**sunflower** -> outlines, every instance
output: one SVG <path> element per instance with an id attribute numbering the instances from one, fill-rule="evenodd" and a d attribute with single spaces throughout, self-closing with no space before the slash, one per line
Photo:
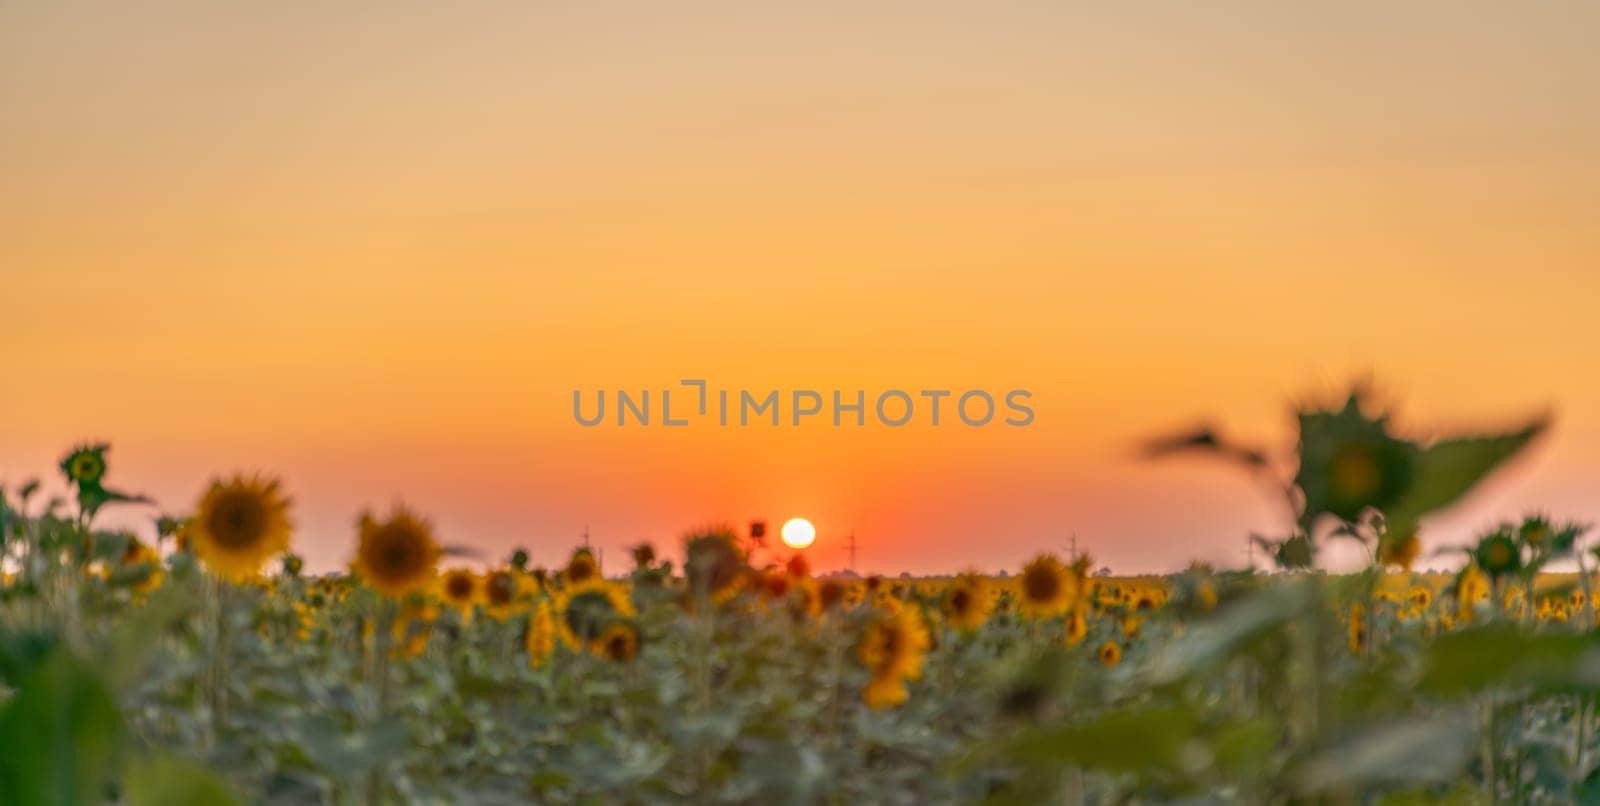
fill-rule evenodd
<path id="1" fill-rule="evenodd" d="M 122 565 L 126 568 L 138 568 L 142 565 L 146 570 L 146 574 L 131 585 L 133 591 L 140 594 L 147 593 L 159 587 L 163 581 L 164 573 L 159 553 L 153 548 L 136 539 L 129 539 L 122 558 Z"/>
<path id="2" fill-rule="evenodd" d="M 588 548 L 580 548 L 575 550 L 568 564 L 563 572 L 565 583 L 571 585 L 579 585 L 599 576 L 599 567 L 594 555 Z"/>
<path id="3" fill-rule="evenodd" d="M 70 482 L 81 487 L 94 487 L 99 485 L 107 470 L 105 455 L 110 445 L 103 443 L 87 444 L 74 449 L 60 462 L 60 467 Z"/>
<path id="4" fill-rule="evenodd" d="M 609 624 L 601 631 L 599 637 L 589 645 L 591 653 L 615 662 L 630 662 L 637 656 L 640 646 L 640 633 L 637 626 L 630 620 L 617 620 Z"/>
<path id="5" fill-rule="evenodd" d="M 809 579 L 803 579 L 796 582 L 789 603 L 791 615 L 798 620 L 819 617 L 824 609 L 818 584 Z"/>
<path id="6" fill-rule="evenodd" d="M 1033 617 L 1050 617 L 1060 614 L 1068 608 L 1076 594 L 1075 585 L 1067 570 L 1053 555 L 1045 554 L 1039 556 L 1025 566 L 1020 576 L 1021 598 L 1019 609 L 1025 615 Z"/>
<path id="7" fill-rule="evenodd" d="M 627 590 L 622 585 L 595 578 L 581 585 L 563 588 L 553 606 L 560 616 L 556 620 L 557 630 L 564 643 L 575 652 L 583 652 L 590 642 L 598 638 L 605 626 L 618 619 L 632 617 L 634 612 Z"/>
<path id="8" fill-rule="evenodd" d="M 289 502 L 282 494 L 277 479 L 236 476 L 231 479 L 214 481 L 200 500 L 195 515 L 183 530 L 181 543 L 185 544 L 207 568 L 220 577 L 241 583 L 257 575 L 266 559 L 289 549 L 291 525 L 287 513 Z"/>
<path id="9" fill-rule="evenodd" d="M 1099 647 L 1097 651 L 1097 657 L 1101 664 L 1107 667 L 1113 667 L 1119 664 L 1122 658 L 1122 647 L 1115 641 L 1108 640 Z"/>
<path id="10" fill-rule="evenodd" d="M 1347 634 L 1348 644 L 1351 652 L 1359 655 L 1365 652 L 1368 641 L 1368 635 L 1366 609 L 1364 603 L 1358 602 L 1351 606 L 1347 627 Z"/>
<path id="11" fill-rule="evenodd" d="M 1477 564 L 1494 579 L 1521 570 L 1522 560 L 1521 553 L 1516 543 L 1506 531 L 1502 530 L 1486 537 L 1481 541 L 1475 552 Z"/>
<path id="12" fill-rule="evenodd" d="M 400 599 L 411 593 L 422 590 L 435 579 L 437 562 L 442 553 L 427 522 L 404 507 L 396 505 L 387 521 L 379 522 L 369 513 L 363 514 L 359 522 L 359 543 L 352 567 L 366 584 L 385 597 Z"/>
<path id="13" fill-rule="evenodd" d="M 550 600 L 541 598 L 529 619 L 524 638 L 524 642 L 530 668 L 541 668 L 555 650 L 556 628 Z"/>
<path id="14" fill-rule="evenodd" d="M 408 602 L 395 617 L 391 625 L 391 653 L 393 657 L 413 658 L 418 657 L 425 653 L 432 631 L 432 625 L 438 615 L 438 609 L 430 604 L 422 603 Z"/>
<path id="15" fill-rule="evenodd" d="M 845 584 L 835 579 L 825 579 L 818 586 L 818 598 L 821 609 L 826 610 L 839 606 L 845 601 L 848 591 Z"/>
<path id="16" fill-rule="evenodd" d="M 735 532 L 730 527 L 718 526 L 692 532 L 685 537 L 686 553 L 684 569 L 690 591 L 693 597 L 707 596 L 715 603 L 726 602 L 738 593 L 747 576 L 746 558 L 738 545 Z"/>
<path id="17" fill-rule="evenodd" d="M 469 620 L 483 595 L 478 576 L 470 570 L 462 568 L 453 568 L 445 571 L 440 575 L 437 584 L 437 594 L 441 600 L 459 612 L 463 620 Z"/>
<path id="18" fill-rule="evenodd" d="M 1541 517 L 1534 517 L 1526 520 L 1519 530 L 1519 536 L 1524 544 L 1537 548 L 1543 547 L 1549 540 L 1552 534 L 1552 529 L 1549 521 Z"/>
<path id="19" fill-rule="evenodd" d="M 1384 534 L 1379 540 L 1379 559 L 1382 564 L 1399 568 L 1409 571 L 1420 552 L 1421 546 L 1415 527 L 1398 534 Z"/>
<path id="20" fill-rule="evenodd" d="M 515 571 L 508 569 L 500 569 L 489 573 L 483 580 L 483 601 L 485 612 L 497 620 L 504 621 L 510 614 L 517 601 L 520 590 L 518 576 Z"/>
<path id="21" fill-rule="evenodd" d="M 788 575 L 795 578 L 808 578 L 810 575 L 810 567 L 809 563 L 803 555 L 797 553 L 790 558 L 785 564 L 785 570 Z"/>
<path id="22" fill-rule="evenodd" d="M 905 606 L 884 614 L 868 625 L 859 645 L 857 654 L 860 661 L 876 678 L 891 677 L 917 679 L 921 674 L 924 653 L 929 647 L 929 636 L 921 616 L 914 606 Z"/>
<path id="23" fill-rule="evenodd" d="M 1082 642 L 1088 633 L 1087 621 L 1082 608 L 1075 608 L 1068 616 L 1065 623 L 1065 642 L 1069 645 L 1076 645 Z"/>
<path id="24" fill-rule="evenodd" d="M 1418 449 L 1412 444 L 1389 435 L 1387 415 L 1369 418 L 1362 412 L 1363 396 L 1358 392 L 1350 395 L 1340 411 L 1302 412 L 1299 416 L 1300 444 L 1300 464 L 1294 481 L 1306 498 L 1305 515 L 1312 516 L 1327 512 L 1352 523 L 1368 508 L 1385 510 L 1398 502 L 1410 488 L 1416 471 Z"/>
<path id="25" fill-rule="evenodd" d="M 1432 592 L 1429 588 L 1422 586 L 1418 586 L 1411 589 L 1408 594 L 1408 599 L 1412 606 L 1420 612 L 1427 609 L 1431 605 L 1432 599 Z"/>
<path id="26" fill-rule="evenodd" d="M 989 593 L 986 578 L 974 573 L 965 573 L 949 584 L 943 593 L 942 604 L 945 617 L 950 626 L 958 630 L 972 631 L 984 626 L 993 609 L 993 600 Z"/>
<path id="27" fill-rule="evenodd" d="M 873 678 L 863 691 L 863 700 L 870 708 L 881 709 L 899 706 L 908 700 L 909 692 L 902 678 L 896 675 L 880 675 Z"/>

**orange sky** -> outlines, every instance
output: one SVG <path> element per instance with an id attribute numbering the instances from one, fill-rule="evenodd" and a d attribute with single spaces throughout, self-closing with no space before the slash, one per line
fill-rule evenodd
<path id="1" fill-rule="evenodd" d="M 358 509 L 403 498 L 432 515 L 446 540 L 498 553 L 516 543 L 553 565 L 585 525 L 610 550 L 711 519 L 812 517 L 818 567 L 843 564 L 842 534 L 858 531 L 864 570 L 921 572 L 1010 567 L 1071 535 L 1118 571 L 1169 569 L 1194 558 L 1238 562 L 1246 530 L 1274 527 L 1272 502 L 1220 467 L 1133 462 L 1128 447 L 1143 436 L 1211 416 L 1261 439 L 1284 437 L 1286 402 L 1370 372 L 1402 403 L 1408 423 L 1494 424 L 1553 407 L 1558 427 L 1516 471 L 1425 534 L 1437 546 L 1527 507 L 1600 520 L 1595 478 L 1600 447 L 1600 57 L 1592 46 L 1600 9 L 1588 4 L 1331 4 L 1319 13 L 1262 2 L 1142 12 L 1090 4 L 571 4 L 486 4 L 469 13 L 424 3 L 267 6 L 26 2 L 0 6 L 0 344 L 0 481 L 48 473 L 71 443 L 93 437 L 113 441 L 111 480 L 183 511 L 213 473 L 253 468 L 279 473 L 295 496 L 300 548 L 320 568 L 345 558 Z M 690 376 L 727 388 L 1032 390 L 1032 427 L 578 428 L 570 413 L 572 389 L 664 388 Z"/>

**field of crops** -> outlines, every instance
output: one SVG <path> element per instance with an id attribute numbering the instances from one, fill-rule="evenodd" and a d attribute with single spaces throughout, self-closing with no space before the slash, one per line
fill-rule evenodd
<path id="1" fill-rule="evenodd" d="M 589 551 L 464 563 L 423 516 L 401 507 L 364 514 L 351 537 L 349 572 L 312 576 L 294 553 L 291 492 L 268 476 L 220 476 L 182 517 L 161 517 L 148 539 L 93 526 L 101 510 L 137 500 L 112 486 L 105 445 L 82 446 L 61 462 L 72 499 L 41 501 L 36 483 L 5 492 L 0 513 L 5 578 L 0 594 L 0 803 L 762 802 L 771 803 L 1087 802 L 1578 802 L 1600 799 L 1594 726 L 1600 662 L 1583 527 L 1533 515 L 1506 522 L 1450 555 L 1451 574 L 1416 574 L 1418 521 L 1457 499 L 1534 437 L 1541 427 L 1420 442 L 1401 438 L 1354 397 L 1344 406 L 1303 412 L 1285 491 L 1294 516 L 1281 537 L 1258 539 L 1276 565 L 1272 573 L 1197 567 L 1159 578 L 1095 577 L 1089 558 L 1024 557 L 1009 575 L 917 579 L 816 577 L 802 555 L 764 548 L 745 525 L 692 527 L 668 545 L 637 547 L 627 569 L 600 568 Z M 1272 478 L 1269 455 L 1201 432 L 1151 444 L 1151 455 L 1196 450 Z M 1319 550 L 1336 539 L 1360 542 L 1371 559 L 1366 571 L 1334 576 L 1317 571 Z"/>

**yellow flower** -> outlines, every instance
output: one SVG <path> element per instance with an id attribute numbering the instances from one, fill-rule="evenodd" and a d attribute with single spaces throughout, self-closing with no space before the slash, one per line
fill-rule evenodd
<path id="1" fill-rule="evenodd" d="M 543 666 L 555 649 L 556 632 L 555 622 L 550 601 L 546 599 L 540 599 L 529 620 L 524 641 L 530 667 L 537 668 Z"/>
<path id="2" fill-rule="evenodd" d="M 984 626 L 993 608 L 993 599 L 989 593 L 987 579 L 974 573 L 968 573 L 960 576 L 946 587 L 942 599 L 943 610 L 946 620 L 953 629 L 972 631 Z"/>
<path id="3" fill-rule="evenodd" d="M 1087 634 L 1087 621 L 1081 608 L 1077 608 L 1067 617 L 1065 640 L 1068 645 L 1076 645 L 1082 642 Z"/>
<path id="4" fill-rule="evenodd" d="M 1098 648 L 1097 656 L 1102 665 L 1109 667 L 1113 667 L 1119 664 L 1122 658 L 1122 648 L 1116 641 L 1107 641 Z"/>
<path id="5" fill-rule="evenodd" d="M 563 642 L 574 652 L 585 651 L 590 642 L 598 638 L 604 628 L 615 620 L 633 616 L 633 608 L 625 587 L 596 577 L 578 586 L 562 588 L 553 607 L 560 614 L 555 623 Z"/>
<path id="6" fill-rule="evenodd" d="M 910 693 L 899 675 L 878 675 L 873 678 L 863 692 L 863 700 L 870 708 L 881 709 L 899 706 L 908 700 Z"/>
<path id="7" fill-rule="evenodd" d="M 921 674 L 924 653 L 929 647 L 930 639 L 922 618 L 914 606 L 905 606 L 884 614 L 867 626 L 858 648 L 858 659 L 876 678 L 891 677 L 917 679 Z"/>
<path id="8" fill-rule="evenodd" d="M 591 645 L 590 650 L 594 655 L 618 662 L 630 662 L 637 656 L 640 644 L 640 636 L 638 628 L 632 621 L 619 620 L 611 623 L 602 630 L 599 636 Z"/>
<path id="9" fill-rule="evenodd" d="M 379 522 L 368 513 L 362 515 L 359 524 L 359 543 L 352 568 L 367 585 L 388 598 L 397 599 L 426 588 L 435 579 L 437 562 L 442 553 L 427 522 L 403 507 L 397 506 L 387 521 Z"/>
<path id="10" fill-rule="evenodd" d="M 562 574 L 567 585 L 578 585 L 586 582 L 595 577 L 599 576 L 599 568 L 594 556 L 588 548 L 578 548 L 573 554 Z"/>
<path id="11" fill-rule="evenodd" d="M 1021 597 L 1019 609 L 1025 615 L 1033 617 L 1051 617 L 1066 611 L 1076 594 L 1076 584 L 1065 568 L 1053 555 L 1045 554 L 1036 558 L 1025 566 L 1020 577 Z"/>
<path id="12" fill-rule="evenodd" d="M 281 493 L 277 479 L 236 476 L 231 479 L 214 481 L 200 500 L 195 515 L 184 531 L 187 544 L 201 563 L 216 576 L 236 582 L 243 582 L 256 576 L 267 559 L 289 549 L 291 525 L 287 514 L 289 502 Z"/>
<path id="13" fill-rule="evenodd" d="M 160 586 L 165 575 L 160 556 L 155 549 L 135 539 L 129 539 L 121 563 L 126 567 L 144 566 L 148 569 L 145 577 L 131 586 L 135 593 L 143 594 L 154 590 Z"/>
<path id="14" fill-rule="evenodd" d="M 483 581 L 483 601 L 485 612 L 497 620 L 503 621 L 508 618 L 516 604 L 521 587 L 516 572 L 509 569 L 499 569 L 488 574 Z"/>
<path id="15" fill-rule="evenodd" d="M 1351 606 L 1348 623 L 1348 642 L 1351 653 L 1362 654 L 1366 650 L 1368 639 L 1366 609 L 1364 603 L 1358 602 Z"/>
<path id="16" fill-rule="evenodd" d="M 440 575 L 437 585 L 437 593 L 440 599 L 448 605 L 457 610 L 464 621 L 470 619 L 476 606 L 480 602 L 482 592 L 477 575 L 470 570 L 461 568 L 448 569 Z"/>

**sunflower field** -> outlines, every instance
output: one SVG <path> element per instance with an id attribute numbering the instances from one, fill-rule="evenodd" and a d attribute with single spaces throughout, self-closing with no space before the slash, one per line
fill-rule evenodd
<path id="1" fill-rule="evenodd" d="M 402 507 L 359 515 L 345 571 L 312 575 L 295 553 L 292 492 L 268 475 L 219 476 L 181 517 L 159 517 L 147 538 L 94 527 L 99 511 L 143 501 L 110 486 L 106 445 L 83 445 L 60 464 L 73 497 L 40 501 L 38 482 L 0 493 L 0 804 L 427 803 L 1435 803 L 1600 803 L 1600 647 L 1584 526 L 1535 515 L 1509 521 L 1451 551 L 1453 573 L 1416 573 L 1421 519 L 1456 502 L 1541 433 L 1541 421 L 1503 432 L 1414 441 L 1401 436 L 1356 393 L 1341 405 L 1300 411 L 1298 440 L 1284 458 L 1201 431 L 1151 442 L 1148 454 L 1198 453 L 1237 465 L 1286 501 L 1282 535 L 1255 538 L 1273 561 L 1269 572 L 1201 567 L 1157 578 L 1097 576 L 1088 557 L 1027 557 L 1008 575 L 935 578 L 817 577 L 800 554 L 782 558 L 760 545 L 759 532 L 715 524 L 690 529 L 669 544 L 636 547 L 628 570 L 602 569 L 586 548 L 540 559 L 520 550 L 494 563 L 466 566 L 424 515 Z M 1334 575 L 1318 569 L 1331 541 L 1352 541 L 1370 558 L 1364 571 Z"/>

